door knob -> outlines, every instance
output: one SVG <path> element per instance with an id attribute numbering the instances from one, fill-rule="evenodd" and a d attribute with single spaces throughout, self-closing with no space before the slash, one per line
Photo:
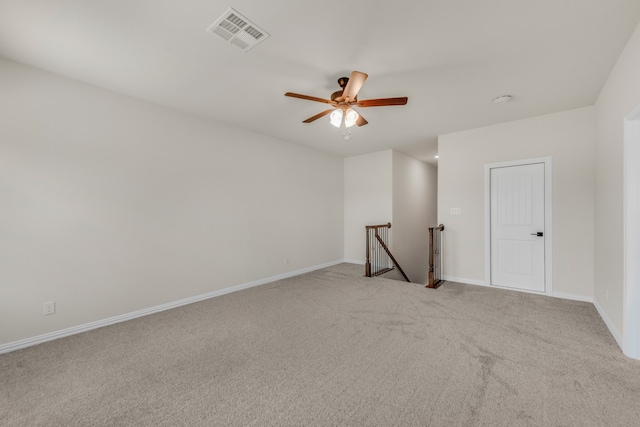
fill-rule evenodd
<path id="1" fill-rule="evenodd" d="M 543 236 L 543 232 L 534 232 L 536 233 L 531 233 L 532 236 L 536 236 L 541 237 Z"/>

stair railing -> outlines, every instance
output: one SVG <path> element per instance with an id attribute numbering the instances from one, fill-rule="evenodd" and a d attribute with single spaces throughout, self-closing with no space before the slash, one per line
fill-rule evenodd
<path id="1" fill-rule="evenodd" d="M 366 232 L 366 253 L 365 276 L 368 277 L 378 276 L 393 270 L 392 262 L 408 283 L 410 281 L 388 248 L 388 231 L 391 227 L 391 222 L 381 225 L 377 225 L 365 226 Z"/>
<path id="2" fill-rule="evenodd" d="M 429 227 L 429 268 L 427 288 L 438 288 L 444 281 L 442 278 L 442 262 L 441 258 L 442 244 L 442 233 L 445 228 L 443 224 L 441 224 L 437 227 Z"/>

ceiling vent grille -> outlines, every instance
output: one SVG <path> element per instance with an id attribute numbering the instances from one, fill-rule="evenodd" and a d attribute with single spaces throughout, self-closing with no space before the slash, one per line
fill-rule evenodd
<path id="1" fill-rule="evenodd" d="M 260 28 L 245 17 L 232 8 L 230 8 L 209 27 L 207 31 L 220 37 L 235 46 L 246 52 L 270 36 L 268 33 Z"/>

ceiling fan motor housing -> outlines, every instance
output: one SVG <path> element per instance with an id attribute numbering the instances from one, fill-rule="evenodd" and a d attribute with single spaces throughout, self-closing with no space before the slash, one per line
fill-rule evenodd
<path id="1" fill-rule="evenodd" d="M 332 94 L 330 99 L 335 102 L 336 98 L 342 97 L 344 90 L 344 89 L 350 79 L 347 77 L 342 77 L 337 80 L 337 81 L 342 90 L 337 91 L 333 93 Z"/>

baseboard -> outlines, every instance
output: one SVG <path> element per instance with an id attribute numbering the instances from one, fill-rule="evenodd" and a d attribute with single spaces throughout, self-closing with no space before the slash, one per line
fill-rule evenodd
<path id="1" fill-rule="evenodd" d="M 0 354 L 7 353 L 57 339 L 81 333 L 148 315 L 171 309 L 249 288 L 296 276 L 343 263 L 347 263 L 363 265 L 364 262 L 357 260 L 344 259 L 297 270 L 242 284 L 200 295 L 116 316 L 101 320 L 88 323 L 33 337 L 0 345 Z M 596 309 L 619 346 L 622 350 L 622 336 L 595 299 L 578 295 L 556 292 L 552 295 L 555 297 L 593 303 Z M 487 286 L 484 281 L 470 279 L 451 276 L 443 276 L 444 280 L 448 281 L 481 286 Z"/>
<path id="2" fill-rule="evenodd" d="M 593 298 L 581 295 L 561 292 L 553 292 L 552 295 L 547 295 L 553 297 L 578 301 L 593 303 Z M 485 281 L 463 278 L 451 276 L 443 276 L 444 280 L 461 283 L 487 287 L 492 287 L 487 285 Z M 539 295 L 546 295 L 545 293 L 535 292 L 531 292 L 523 290 L 507 288 L 505 287 L 493 287 L 496 289 L 501 289 L 534 294 Z"/>
<path id="3" fill-rule="evenodd" d="M 468 284 L 480 286 L 489 286 L 482 280 L 478 280 L 463 278 L 451 276 L 443 275 L 442 278 L 443 280 L 448 281 L 466 284 Z"/>
<path id="4" fill-rule="evenodd" d="M 581 295 L 569 293 L 559 292 L 553 292 L 551 296 L 553 297 L 577 301 L 592 303 L 594 302 L 594 298 Z"/>
<path id="5" fill-rule="evenodd" d="M 21 340 L 0 345 L 0 354 L 7 353 L 61 338 L 85 332 L 102 327 L 111 325 L 171 309 L 253 287 L 296 276 L 350 261 L 338 260 L 323 264 L 301 269 L 254 281 L 191 297 L 160 305 L 88 323 L 52 332 Z"/>
<path id="6" fill-rule="evenodd" d="M 514 288 L 505 287 L 499 286 L 493 286 L 489 285 L 483 280 L 479 280 L 471 279 L 449 276 L 444 276 L 444 280 L 460 283 L 486 287 L 502 290 L 516 292 L 528 293 L 538 295 L 542 295 L 551 296 L 544 293 Z"/>
<path id="7" fill-rule="evenodd" d="M 606 313 L 594 298 L 593 304 L 607 327 L 615 340 L 622 351 L 624 350 L 623 341 L 621 332 L 617 329 L 611 320 Z"/>

